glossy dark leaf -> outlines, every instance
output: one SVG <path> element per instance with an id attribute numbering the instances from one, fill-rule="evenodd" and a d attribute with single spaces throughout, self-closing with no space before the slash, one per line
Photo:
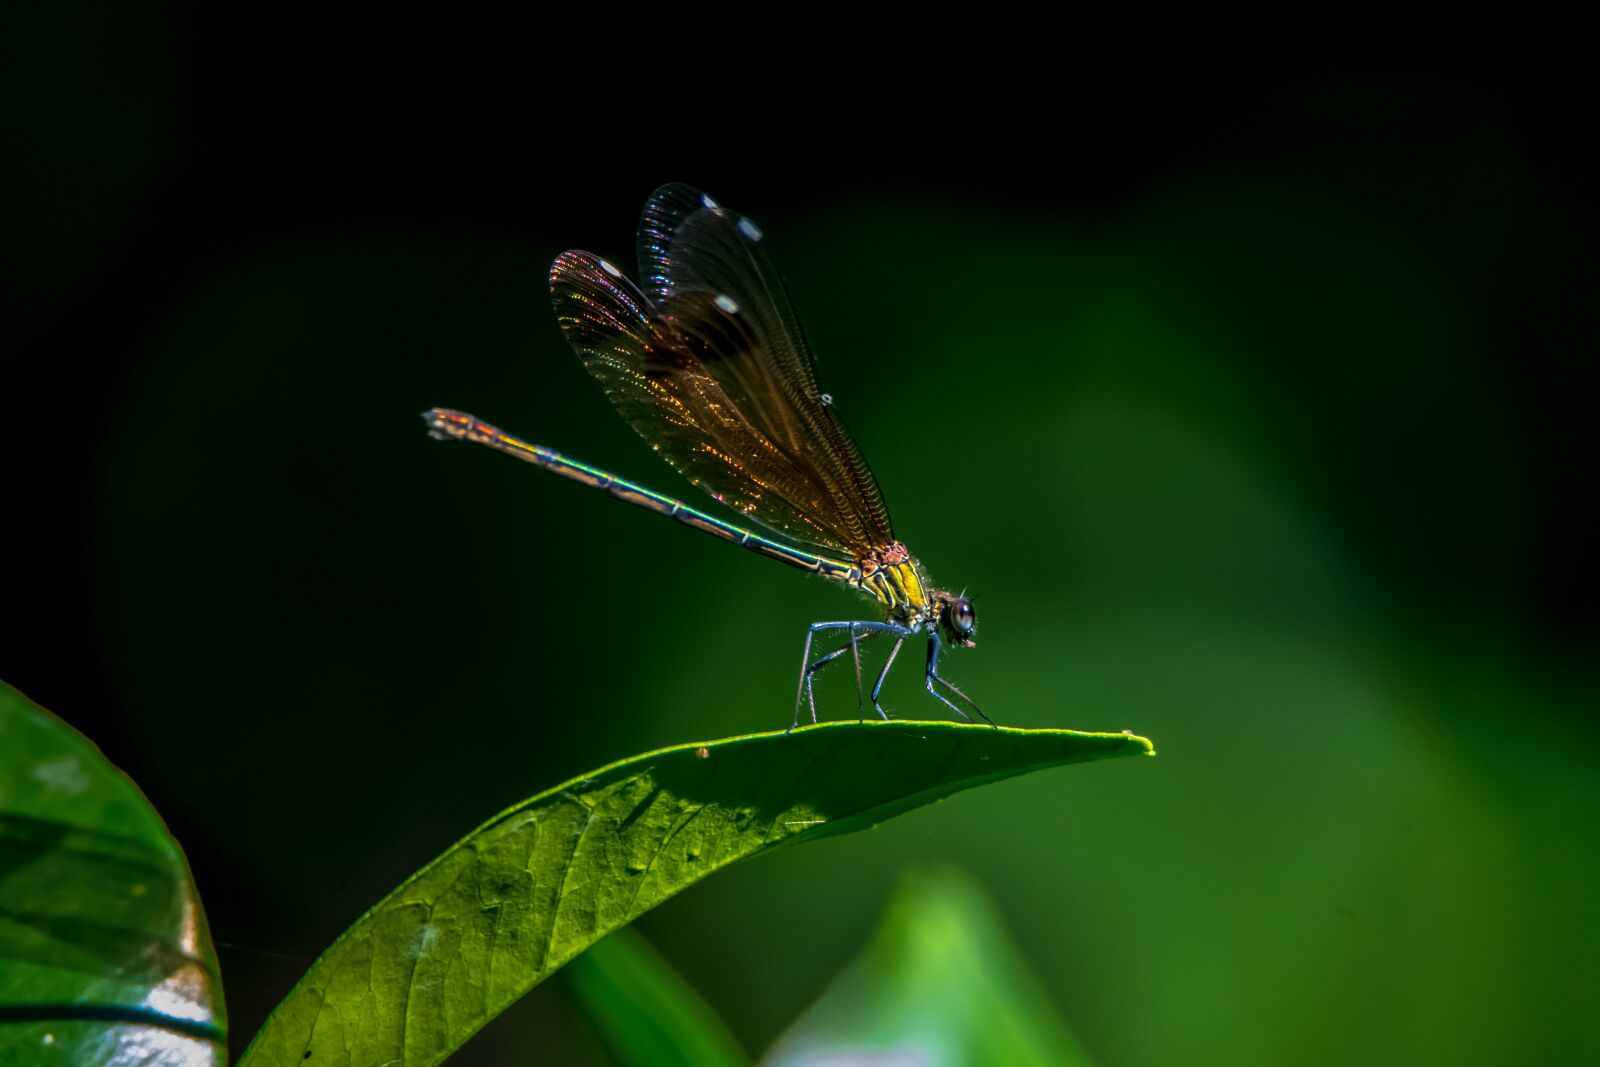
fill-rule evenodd
<path id="1" fill-rule="evenodd" d="M 107 1065 L 218 1064 L 225 1062 L 225 1019 L 217 963 L 197 894 L 182 852 L 135 785 L 78 732 L 0 682 L 0 1064 L 46 1063 Z"/>

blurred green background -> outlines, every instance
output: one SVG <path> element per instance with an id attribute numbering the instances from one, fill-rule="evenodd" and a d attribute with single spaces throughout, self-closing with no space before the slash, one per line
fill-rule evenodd
<path id="1" fill-rule="evenodd" d="M 691 181 L 760 220 L 818 354 L 821 380 L 877 470 L 904 542 L 980 611 L 979 646 L 947 669 L 1001 723 L 1146 733 L 1160 759 L 1077 768 L 980 790 L 853 837 L 777 854 L 711 879 L 639 924 L 753 1050 L 767 1047 L 859 952 L 903 870 L 953 862 L 983 883 L 1068 1026 L 1098 1064 L 1574 1063 L 1595 1060 L 1597 817 L 1592 540 L 1577 523 L 1593 501 L 1594 211 L 1560 63 L 1533 78 L 1461 64 L 1280 63 L 1259 69 L 1080 72 L 1040 85 L 932 76 L 908 102 L 890 62 L 840 102 L 782 89 L 758 99 L 687 58 L 669 76 L 626 61 L 570 64 L 562 41 L 480 26 L 299 24 L 266 16 L 94 16 L 64 8 L 13 14 L 2 107 L 8 135 L 4 316 L 9 593 L 0 675 L 93 737 L 142 785 L 187 848 L 219 944 L 237 1049 L 320 950 L 384 891 L 493 811 L 588 768 L 656 746 L 786 725 L 803 626 L 852 609 L 841 591 L 486 452 L 429 441 L 416 413 L 448 404 L 669 493 L 693 493 L 641 446 L 565 346 L 544 296 L 549 260 L 570 246 L 631 262 L 637 211 L 658 182 Z M 458 1062 L 604 1062 L 557 981 L 480 1034 Z M 885 704 L 900 717 L 938 717 L 911 664 L 892 680 Z M 836 717 L 854 707 L 843 675 L 818 686 Z"/>

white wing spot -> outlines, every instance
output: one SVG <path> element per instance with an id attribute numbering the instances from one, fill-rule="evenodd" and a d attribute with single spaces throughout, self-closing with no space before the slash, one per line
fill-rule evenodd
<path id="1" fill-rule="evenodd" d="M 599 262 L 600 266 L 604 272 L 614 278 L 621 278 L 622 274 L 620 270 L 608 261 L 602 258 Z"/>
<path id="2" fill-rule="evenodd" d="M 728 314 L 736 314 L 739 310 L 739 305 L 730 297 L 725 294 L 719 294 L 715 299 L 714 303 L 720 309 Z"/>
<path id="3" fill-rule="evenodd" d="M 737 225 L 741 232 L 747 237 L 753 241 L 758 241 L 762 239 L 763 233 L 761 229 L 750 219 L 742 216 Z"/>
<path id="4" fill-rule="evenodd" d="M 701 201 L 704 206 L 709 209 L 716 210 L 720 205 L 708 194 L 701 194 Z"/>

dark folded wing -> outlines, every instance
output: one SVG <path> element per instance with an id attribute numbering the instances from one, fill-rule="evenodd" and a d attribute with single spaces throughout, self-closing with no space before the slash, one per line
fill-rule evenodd
<path id="1" fill-rule="evenodd" d="M 860 554 L 864 546 L 827 482 L 807 464 L 798 462 L 751 417 L 752 402 L 739 387 L 729 388 L 706 364 L 750 361 L 761 340 L 733 297 L 701 291 L 677 293 L 665 308 L 656 306 L 612 264 L 588 252 L 569 251 L 556 258 L 549 280 L 556 317 L 568 339 L 625 420 L 677 470 L 716 499 L 771 530 L 808 546 Z"/>
<path id="2" fill-rule="evenodd" d="M 806 503 L 807 512 L 824 524 L 836 541 L 859 552 L 894 542 L 888 507 L 868 465 L 817 384 L 813 360 L 781 279 L 763 248 L 761 231 L 754 222 L 685 184 L 669 184 L 658 189 L 645 207 L 638 236 L 640 267 L 650 301 L 754 430 L 774 447 L 768 462 L 788 466 L 791 480 L 804 482 L 822 494 L 826 506 Z M 737 320 L 739 330 L 729 334 L 724 320 Z"/>

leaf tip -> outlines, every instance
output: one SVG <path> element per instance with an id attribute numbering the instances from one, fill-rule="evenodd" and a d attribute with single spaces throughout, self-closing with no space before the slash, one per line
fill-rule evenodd
<path id="1" fill-rule="evenodd" d="M 1122 729 L 1121 734 L 1136 746 L 1142 750 L 1141 754 L 1152 757 L 1157 755 L 1157 751 L 1152 741 L 1144 736 L 1136 734 L 1132 729 Z"/>

